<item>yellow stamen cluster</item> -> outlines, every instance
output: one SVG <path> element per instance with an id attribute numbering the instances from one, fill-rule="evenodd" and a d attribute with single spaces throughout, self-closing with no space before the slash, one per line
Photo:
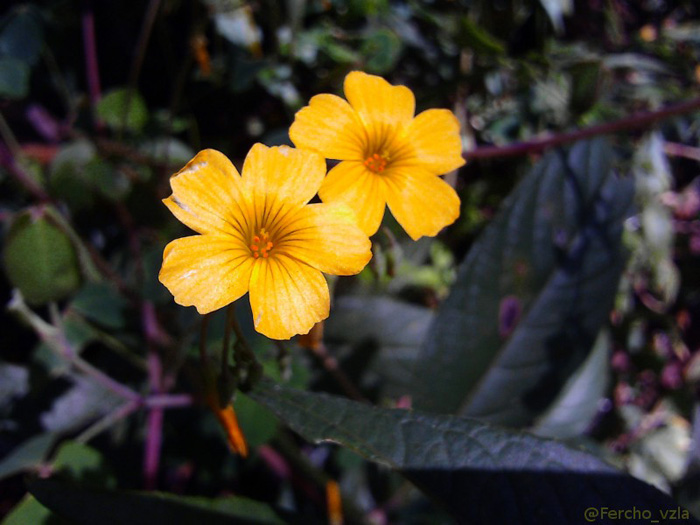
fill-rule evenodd
<path id="1" fill-rule="evenodd" d="M 259 234 L 254 236 L 251 243 L 250 248 L 254 258 L 256 259 L 260 257 L 267 258 L 269 257 L 269 251 L 273 248 L 274 244 L 270 241 L 270 237 L 268 232 L 264 228 L 260 230 Z"/>

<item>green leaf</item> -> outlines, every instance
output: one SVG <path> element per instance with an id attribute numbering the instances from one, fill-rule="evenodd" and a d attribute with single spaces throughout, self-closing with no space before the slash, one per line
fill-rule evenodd
<path id="1" fill-rule="evenodd" d="M 529 425 L 548 408 L 568 379 L 585 360 L 612 305 L 626 257 L 621 244 L 622 222 L 630 212 L 633 193 L 631 178 L 619 178 L 613 169 L 613 154 L 605 139 L 577 143 L 568 153 L 556 151 L 545 156 L 524 179 L 507 200 L 503 209 L 481 235 L 460 267 L 455 285 L 439 310 L 416 364 L 413 388 L 415 406 L 433 411 L 461 414 L 513 426 Z"/>
<path id="2" fill-rule="evenodd" d="M 139 93 L 133 91 L 129 96 L 129 90 L 125 88 L 120 88 L 111 91 L 103 96 L 97 105 L 96 109 L 98 117 L 105 122 L 107 126 L 113 129 L 118 130 L 125 126 L 129 131 L 138 132 L 143 128 L 148 120 L 148 111 L 145 102 Z"/>
<path id="3" fill-rule="evenodd" d="M 15 58 L 32 67 L 38 60 L 44 43 L 43 32 L 39 17 L 39 12 L 31 6 L 23 6 L 16 9 L 4 20 L 0 30 L 0 56 Z"/>
<path id="4" fill-rule="evenodd" d="M 380 28 L 369 32 L 362 45 L 361 51 L 367 61 L 365 63 L 367 71 L 380 74 L 385 73 L 393 69 L 400 56 L 402 49 L 402 43 L 396 34 L 391 30 L 384 28 Z"/>
<path id="5" fill-rule="evenodd" d="M 29 87 L 30 68 L 24 61 L 9 57 L 0 57 L 0 97 L 5 97 L 13 99 L 21 99 L 27 95 Z"/>
<path id="6" fill-rule="evenodd" d="M 98 486 L 111 488 L 116 485 L 116 481 L 102 454 L 95 449 L 87 445 L 73 441 L 67 441 L 62 443 L 53 460 L 53 468 L 55 472 L 60 472 L 62 477 L 66 477 L 74 481 L 79 481 L 84 484 L 93 484 Z"/>
<path id="7" fill-rule="evenodd" d="M 373 374 L 378 378 L 377 382 L 381 387 L 383 395 L 394 398 L 406 394 L 410 386 L 413 367 L 433 316 L 432 310 L 385 297 L 341 296 L 334 306 L 333 314 L 327 320 L 324 329 L 324 338 L 333 354 L 343 359 L 343 349 L 350 355 L 349 360 L 358 361 L 365 367 L 369 367 Z M 349 363 L 343 363 L 343 369 L 347 372 Z"/>
<path id="8" fill-rule="evenodd" d="M 478 54 L 487 55 L 503 55 L 505 52 L 505 45 L 497 39 L 486 30 L 475 23 L 468 17 L 463 17 L 461 23 L 461 30 L 458 35 L 457 39 L 461 46 L 469 48 Z"/>
<path id="9" fill-rule="evenodd" d="M 125 323 L 124 316 L 124 310 L 127 306 L 127 302 L 118 292 L 114 287 L 106 283 L 87 283 L 76 295 L 71 304 L 71 308 L 91 320 L 104 327 L 117 329 L 123 328 Z"/>
<path id="10" fill-rule="evenodd" d="M 12 285 L 19 288 L 28 303 L 39 304 L 62 299 L 69 295 L 80 286 L 81 276 L 75 249 L 68 236 L 51 219 L 51 209 L 32 209 L 19 214 L 15 219 L 5 240 L 4 251 L 4 265 Z"/>
<path id="11" fill-rule="evenodd" d="M 217 499 L 209 499 L 201 497 L 187 497 L 155 492 L 121 491 L 110 491 L 86 487 L 50 479 L 38 479 L 30 484 L 29 490 L 42 504 L 73 523 L 90 525 L 97 523 L 104 525 L 152 525 L 158 523 L 165 523 L 172 525 L 203 523 L 210 525 L 238 523 L 245 524 L 282 524 L 290 522 L 285 515 L 263 503 L 240 497 L 229 497 Z"/>
<path id="12" fill-rule="evenodd" d="M 171 137 L 159 137 L 143 143 L 140 147 L 139 150 L 157 162 L 167 162 L 171 165 L 186 163 L 195 156 L 195 152 L 187 145 L 178 139 Z"/>
<path id="13" fill-rule="evenodd" d="M 87 182 L 86 169 L 89 163 L 97 158 L 97 150 L 93 143 L 85 139 L 79 139 L 71 143 L 62 146 L 54 158 L 50 166 L 50 185 L 52 194 L 66 201 L 72 209 L 77 210 L 91 206 L 93 202 L 93 188 L 89 187 Z"/>
<path id="14" fill-rule="evenodd" d="M 449 511 L 459 523 L 476 524 L 492 523 L 513 525 L 535 523 L 563 525 L 585 523 L 584 512 L 588 508 L 633 509 L 650 512 L 655 519 L 679 507 L 671 498 L 657 490 L 619 471 L 595 456 L 557 441 L 505 429 L 471 419 L 395 409 L 383 409 L 333 396 L 290 389 L 263 380 L 251 395 L 264 404 L 304 438 L 313 442 L 330 441 L 344 446 L 369 459 L 389 466 L 399 471 Z"/>
<path id="15" fill-rule="evenodd" d="M 61 525 L 67 522 L 56 516 L 48 509 L 40 503 L 32 496 L 27 494 L 12 510 L 2 521 L 2 525 Z"/>
<path id="16" fill-rule="evenodd" d="M 278 419 L 264 407 L 254 401 L 248 396 L 240 392 L 236 395 L 234 406 L 239 424 L 244 431 L 246 440 L 250 448 L 254 448 L 266 443 L 277 433 L 278 427 Z"/>
<path id="17" fill-rule="evenodd" d="M 576 373 L 571 376 L 560 392 L 557 398 L 547 410 L 538 418 L 532 431 L 538 435 L 563 439 L 572 438 L 582 435 L 588 428 L 591 422 L 597 414 L 600 400 L 606 395 L 610 381 L 610 356 L 611 344 L 608 332 L 604 329 L 599 335 L 592 351 Z"/>
<path id="18" fill-rule="evenodd" d="M 57 436 L 52 433 L 43 433 L 31 438 L 15 448 L 6 456 L 0 462 L 0 480 L 15 474 L 35 468 L 41 464 L 52 446 Z"/>

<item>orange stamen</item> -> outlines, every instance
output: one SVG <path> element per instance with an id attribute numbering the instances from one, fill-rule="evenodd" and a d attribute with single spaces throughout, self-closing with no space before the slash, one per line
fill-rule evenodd
<path id="1" fill-rule="evenodd" d="M 253 236 L 251 245 L 250 246 L 251 252 L 254 258 L 257 259 L 261 256 L 264 258 L 269 258 L 269 252 L 274 246 L 273 242 L 270 241 L 270 235 L 265 229 L 261 229 L 257 235 Z"/>
<path id="2" fill-rule="evenodd" d="M 388 163 L 388 157 L 375 153 L 365 160 L 363 164 L 371 171 L 377 173 L 381 173 L 385 170 Z"/>

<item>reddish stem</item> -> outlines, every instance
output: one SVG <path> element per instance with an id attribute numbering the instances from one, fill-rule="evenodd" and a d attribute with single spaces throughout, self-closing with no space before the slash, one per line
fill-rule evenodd
<path id="1" fill-rule="evenodd" d="M 87 82 L 90 101 L 95 121 L 95 125 L 97 129 L 101 129 L 104 125 L 98 118 L 96 112 L 96 107 L 101 97 L 100 79 L 97 55 L 97 51 L 93 10 L 91 1 L 87 0 L 81 17 L 82 25 Z"/>
<path id="2" fill-rule="evenodd" d="M 474 150 L 462 153 L 466 161 L 482 159 L 509 157 L 537 153 L 549 148 L 595 136 L 648 127 L 662 120 L 694 111 L 700 110 L 700 97 L 686 102 L 673 105 L 651 112 L 641 112 L 619 120 L 545 138 L 541 138 L 505 146 L 493 146 L 479 147 Z"/>
<path id="3" fill-rule="evenodd" d="M 163 408 L 153 408 L 149 411 L 147 419 L 146 436 L 144 456 L 144 488 L 147 490 L 153 490 L 156 488 L 162 440 Z"/>

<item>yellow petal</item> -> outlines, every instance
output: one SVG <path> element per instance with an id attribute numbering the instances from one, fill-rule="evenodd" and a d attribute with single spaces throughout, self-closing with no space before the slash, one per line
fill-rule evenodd
<path id="1" fill-rule="evenodd" d="M 295 205 L 303 205 L 313 198 L 316 194 L 325 175 L 326 167 L 325 159 L 317 153 L 311 151 L 295 149 L 287 146 L 269 147 L 257 143 L 250 150 L 244 162 L 242 173 L 244 183 L 251 193 L 253 201 L 258 205 L 263 202 L 275 201 L 279 204 L 283 202 Z"/>
<path id="2" fill-rule="evenodd" d="M 405 129 L 405 141 L 413 147 L 415 156 L 422 167 L 435 174 L 443 174 L 456 169 L 466 164 L 462 154 L 462 147 L 459 129 L 459 122 L 451 111 L 444 109 L 430 109 L 419 114 Z"/>
<path id="3" fill-rule="evenodd" d="M 328 286 L 320 271 L 283 254 L 275 254 L 275 256 L 265 260 L 257 259 L 250 282 L 250 301 L 256 330 L 271 339 L 289 339 L 295 335 L 308 333 L 315 323 L 328 317 L 330 301 Z"/>
<path id="4" fill-rule="evenodd" d="M 386 203 L 385 188 L 386 186 L 381 176 L 370 171 L 360 161 L 343 161 L 330 170 L 319 191 L 319 195 L 324 202 L 344 202 L 354 211 L 359 227 L 368 235 L 373 235 L 378 229 L 383 217 Z"/>
<path id="5" fill-rule="evenodd" d="M 285 227 L 283 240 L 274 248 L 326 273 L 336 275 L 353 275 L 359 273 L 371 259 L 371 244 L 367 235 L 358 227 L 354 212 L 346 205 L 341 202 L 331 204 L 314 204 L 306 206 L 295 215 Z"/>
<path id="6" fill-rule="evenodd" d="M 460 214 L 460 200 L 453 188 L 440 178 L 428 172 L 417 169 L 390 169 L 385 176 L 387 185 L 387 201 L 391 212 L 412 239 L 416 240 L 422 236 L 434 236 L 443 228 L 454 222 Z"/>
<path id="7" fill-rule="evenodd" d="M 249 249 L 230 235 L 207 234 L 187 237 L 172 241 L 165 247 L 163 264 L 158 278 L 173 295 L 177 303 L 183 306 L 195 306 L 200 314 L 209 313 L 235 301 L 247 292 L 252 268 L 252 258 Z"/>
<path id="8" fill-rule="evenodd" d="M 320 152 L 324 157 L 332 159 L 345 160 L 353 159 L 362 160 L 365 146 L 367 139 L 364 127 L 358 115 L 347 102 L 338 96 L 327 94 L 321 94 L 311 98 L 309 105 L 303 108 L 296 113 L 294 121 L 289 131 L 289 135 L 293 143 L 298 147 Z"/>
<path id="9" fill-rule="evenodd" d="M 246 230 L 245 200 L 242 191 L 242 183 L 240 175 L 226 156 L 216 150 L 208 149 L 200 152 L 181 170 L 169 180 L 174 193 L 163 201 L 173 214 L 183 223 L 199 233 L 227 233 L 241 237 Z"/>
<path id="10" fill-rule="evenodd" d="M 346 97 L 350 104 L 358 113 L 367 127 L 372 128 L 379 124 L 388 125 L 392 127 L 399 127 L 409 123 L 415 113 L 415 98 L 411 90 L 404 86 L 393 86 L 381 77 L 367 74 L 357 71 L 353 71 L 346 76 L 344 83 L 344 90 Z"/>

